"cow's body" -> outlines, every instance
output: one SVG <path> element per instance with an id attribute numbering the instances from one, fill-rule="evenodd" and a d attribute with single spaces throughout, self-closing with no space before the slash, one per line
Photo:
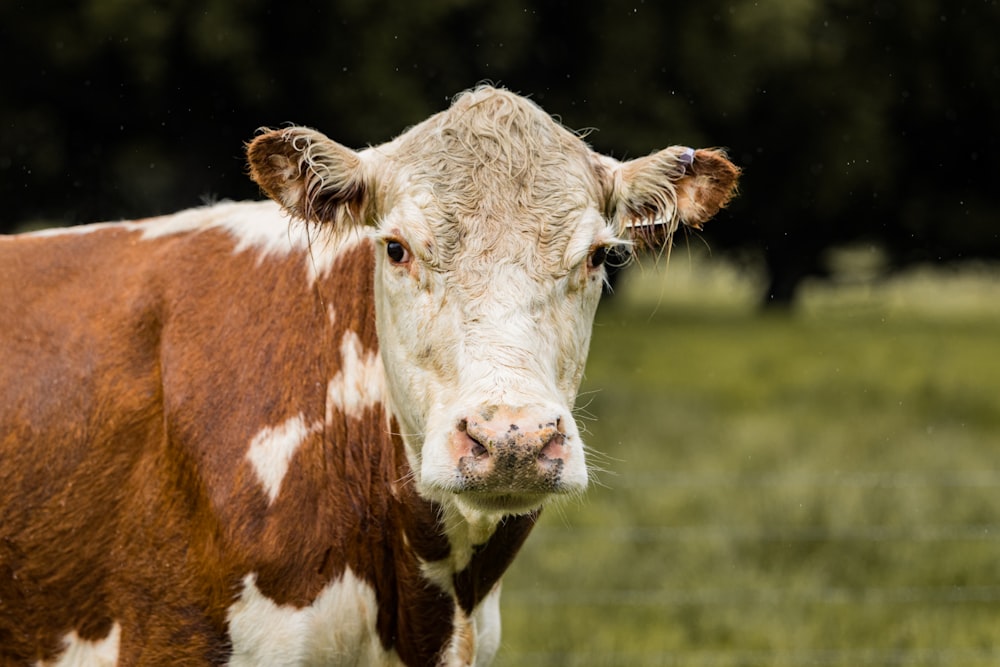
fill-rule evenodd
<path id="1" fill-rule="evenodd" d="M 570 416 L 602 272 L 592 249 L 615 242 L 600 215 L 586 231 L 553 241 L 526 215 L 522 232 L 407 227 L 446 196 L 414 188 L 384 178 L 354 187 L 345 176 L 325 203 L 303 176 L 337 180 L 328 153 L 294 170 L 288 161 L 317 137 L 283 133 L 251 160 L 257 180 L 291 213 L 327 227 L 293 223 L 274 202 L 221 204 L 156 219 L 0 239 L 0 664 L 464 665 L 489 663 L 499 644 L 499 581 L 547 495 L 578 492 L 586 482 L 581 443 Z M 452 291 L 454 282 L 468 284 L 456 262 L 477 263 L 522 287 L 545 283 L 560 307 L 587 292 L 579 324 L 565 332 L 528 331 L 524 339 L 550 337 L 554 351 L 533 353 L 515 330 L 495 334 L 513 320 L 525 328 L 547 314 L 536 293 L 497 297 L 498 305 Z M 408 165 L 398 142 L 357 155 L 367 165 L 386 156 Z M 543 180 L 503 182 L 529 200 Z M 548 280 L 545 265 L 572 254 L 569 268 Z M 477 94 L 526 105 L 519 97 L 488 89 Z M 496 248 L 509 237 L 527 239 L 521 249 Z M 461 317 L 437 332 L 455 302 Z M 436 304 L 425 320 L 410 311 Z M 482 322 L 493 311 L 503 323 Z M 450 344 L 449 329 L 463 336 Z"/>
<path id="2" fill-rule="evenodd" d="M 5 410 L 3 464 L 3 539 L 0 544 L 0 652 L 42 659 L 59 655 L 66 636 L 99 642 L 113 632 L 146 639 L 122 646 L 121 664 L 178 664 L 182 659 L 249 664 L 322 663 L 322 658 L 358 651 L 358 664 L 428 664 L 443 645 L 461 652 L 475 626 L 457 599 L 479 602 L 494 582 L 464 575 L 454 597 L 426 585 L 420 565 L 465 555 L 452 554 L 432 506 L 412 493 L 405 456 L 381 400 L 384 384 L 376 341 L 372 283 L 374 259 L 370 240 L 354 232 L 310 253 L 303 227 L 293 227 L 273 202 L 221 205 L 137 224 L 111 225 L 0 242 L 0 301 L 30 309 L 9 313 L 18 327 L 3 327 L 0 393 Z M 492 550 L 461 570 L 498 569 L 489 561 L 508 557 Z M 29 282 L 12 280 L 9 271 L 30 272 Z M 525 534 L 531 519 L 514 522 Z"/>

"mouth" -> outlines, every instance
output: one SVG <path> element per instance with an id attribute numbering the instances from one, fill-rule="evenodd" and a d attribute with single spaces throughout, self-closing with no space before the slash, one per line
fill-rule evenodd
<path id="1" fill-rule="evenodd" d="M 480 511 L 495 512 L 501 512 L 508 515 L 524 514 L 538 510 L 547 498 L 556 494 L 550 493 L 499 493 L 467 491 L 463 492 L 456 492 L 456 496 L 466 504 Z"/>

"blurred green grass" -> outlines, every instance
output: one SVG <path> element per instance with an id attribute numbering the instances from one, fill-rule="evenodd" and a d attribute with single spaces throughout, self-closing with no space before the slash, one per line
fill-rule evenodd
<path id="1" fill-rule="evenodd" d="M 988 267 L 916 270 L 889 280 L 809 284 L 793 314 L 762 314 L 757 311 L 759 280 L 713 260 L 675 255 L 667 272 L 651 266 L 631 268 L 617 294 L 599 311 L 580 406 L 598 478 L 585 499 L 549 508 L 505 579 L 503 602 L 504 638 L 497 665 L 964 665 L 1000 665 L 1000 272 Z"/>

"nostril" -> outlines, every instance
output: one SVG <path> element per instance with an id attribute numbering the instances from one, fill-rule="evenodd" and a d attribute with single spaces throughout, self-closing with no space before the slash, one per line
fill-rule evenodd
<path id="1" fill-rule="evenodd" d="M 565 458 L 565 435 L 561 433 L 555 433 L 542 447 L 539 451 L 538 458 L 541 460 L 559 460 Z"/>
<path id="2" fill-rule="evenodd" d="M 474 421 L 471 424 L 467 418 L 463 418 L 458 421 L 455 427 L 456 431 L 465 435 L 465 447 L 468 447 L 467 454 L 476 459 L 481 459 L 489 456 L 489 450 L 485 444 L 484 435 L 480 425 Z"/>
<path id="3" fill-rule="evenodd" d="M 488 456 L 488 451 L 484 445 L 475 439 L 470 437 L 472 444 L 470 451 L 473 456 L 478 459 Z"/>

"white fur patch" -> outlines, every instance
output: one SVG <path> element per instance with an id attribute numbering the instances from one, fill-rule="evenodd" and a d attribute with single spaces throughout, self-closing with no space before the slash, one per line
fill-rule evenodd
<path id="1" fill-rule="evenodd" d="M 380 355 L 375 351 L 366 351 L 356 333 L 348 330 L 344 335 L 340 347 L 342 368 L 339 373 L 328 383 L 326 423 L 332 423 L 334 416 L 334 410 L 339 410 L 349 417 L 360 418 L 364 410 L 372 407 L 381 402 L 385 391 L 384 372 Z"/>
<path id="2" fill-rule="evenodd" d="M 340 253 L 352 245 L 363 241 L 365 232 L 353 227 L 319 229 L 291 218 L 273 200 L 264 202 L 232 204 L 232 212 L 222 205 L 208 209 L 218 214 L 212 216 L 211 226 L 224 229 L 236 239 L 234 254 L 250 251 L 256 253 L 259 261 L 272 257 L 280 257 L 293 253 L 303 253 L 306 261 L 309 283 L 313 283 L 319 278 L 328 274 Z"/>
<path id="3" fill-rule="evenodd" d="M 82 640 L 75 630 L 69 633 L 61 640 L 66 650 L 53 662 L 40 661 L 36 663 L 37 667 L 112 667 L 117 664 L 121 631 L 121 626 L 116 622 L 109 633 L 104 639 L 93 641 Z"/>
<path id="4" fill-rule="evenodd" d="M 331 231 L 327 229 L 320 230 L 293 219 L 275 202 L 267 200 L 256 202 L 223 202 L 208 206 L 185 210 L 169 215 L 138 221 L 106 222 L 62 228 L 54 228 L 32 232 L 31 236 L 46 237 L 66 235 L 83 235 L 106 230 L 121 230 L 140 233 L 143 240 L 154 240 L 179 234 L 219 229 L 229 234 L 236 241 L 232 253 L 255 252 L 259 261 L 273 257 L 280 257 L 295 253 L 303 253 L 307 264 L 307 273 L 310 283 L 329 273 L 341 250 L 363 240 L 365 232 L 353 228 Z"/>
<path id="5" fill-rule="evenodd" d="M 475 663 L 476 667 L 485 667 L 491 664 L 500 647 L 501 635 L 501 617 L 500 600 L 501 586 L 499 582 L 472 612 L 476 635 L 476 654 Z"/>
<path id="6" fill-rule="evenodd" d="M 246 456 L 252 465 L 260 482 L 268 494 L 270 502 L 274 502 L 279 492 L 283 479 L 287 473 L 292 458 L 297 450 L 314 429 L 305 422 L 304 416 L 300 414 L 275 427 L 266 427 L 256 434 L 251 442 Z"/>
<path id="7" fill-rule="evenodd" d="M 39 238 L 43 238 L 63 236 L 80 236 L 108 229 L 113 229 L 127 227 L 129 223 L 104 222 L 81 225 L 77 225 L 69 227 L 53 227 L 24 233 L 23 236 Z"/>
<path id="8" fill-rule="evenodd" d="M 228 609 L 227 619 L 233 650 L 229 665 L 233 667 L 268 665 L 274 667 L 318 665 L 343 666 L 351 665 L 394 666 L 402 664 L 396 652 L 383 650 L 376 631 L 377 605 L 374 590 L 347 569 L 340 579 L 328 585 L 310 606 L 298 608 L 276 604 L 256 588 L 256 575 L 252 573 L 244 577 L 244 587 L 239 599 Z"/>

